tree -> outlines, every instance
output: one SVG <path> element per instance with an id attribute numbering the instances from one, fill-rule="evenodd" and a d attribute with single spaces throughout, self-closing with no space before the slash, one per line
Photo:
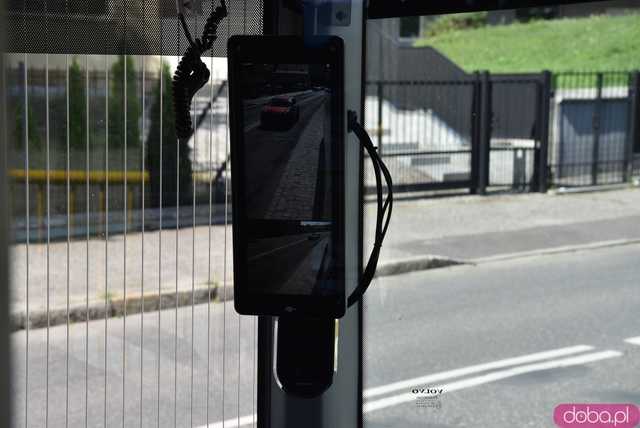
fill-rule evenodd
<path id="1" fill-rule="evenodd" d="M 140 95 L 138 92 L 138 85 L 137 74 L 132 56 L 121 55 L 113 65 L 111 69 L 111 76 L 109 95 L 109 146 L 115 148 L 124 148 L 125 135 L 124 131 L 125 127 L 124 119 L 125 93 L 125 63 L 126 65 L 126 114 L 127 112 L 126 133 L 127 147 L 139 147 L 141 141 L 139 125 L 141 116 Z"/>
<path id="2" fill-rule="evenodd" d="M 80 66 L 75 57 L 69 69 L 69 137 L 69 146 L 74 149 L 83 149 L 86 145 L 86 93 L 85 80 Z"/>
<path id="3" fill-rule="evenodd" d="M 14 141 L 16 151 L 17 150 L 24 150 L 25 135 L 24 131 L 25 119 L 25 113 L 24 103 L 20 102 L 16 105 L 15 116 Z M 31 105 L 29 105 L 28 112 L 29 148 L 38 150 L 42 148 L 42 142 L 41 137 L 38 131 L 38 127 L 33 113 L 33 109 Z"/>
<path id="4" fill-rule="evenodd" d="M 162 91 L 160 87 L 160 80 L 154 90 L 151 112 L 151 126 L 146 142 L 147 164 L 150 175 L 151 199 L 151 207 L 160 208 L 160 196 L 162 193 L 162 207 L 175 207 L 178 202 L 182 205 L 187 205 L 191 203 L 192 193 L 192 169 L 189 146 L 187 142 L 178 144 L 175 132 L 175 116 L 172 97 L 172 78 L 168 64 L 162 62 L 160 77 L 162 81 Z M 180 191 L 180 200 L 177 202 L 177 181 L 176 176 L 179 175 Z M 162 92 L 162 130 L 160 124 L 160 102 Z M 176 174 L 176 162 L 179 162 L 179 173 Z M 162 190 L 160 186 L 160 174 L 162 170 Z M 162 133 L 162 147 L 160 141 L 160 132 Z M 162 148 L 162 159 L 160 154 Z"/>

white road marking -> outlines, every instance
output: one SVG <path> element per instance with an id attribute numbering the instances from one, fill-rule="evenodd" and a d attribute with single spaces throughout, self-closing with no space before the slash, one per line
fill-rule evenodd
<path id="1" fill-rule="evenodd" d="M 413 386 L 428 384 L 432 387 L 443 388 L 445 393 L 476 386 L 528 373 L 585 364 L 606 359 L 623 356 L 622 352 L 610 350 L 591 353 L 559 359 L 551 359 L 593 350 L 595 347 L 584 345 L 570 347 L 536 353 L 467 367 L 406 380 L 368 389 L 363 392 L 365 398 L 385 394 L 399 390 L 407 389 Z M 363 412 L 366 413 L 409 402 L 415 400 L 416 396 L 411 393 L 404 393 L 398 395 L 366 402 L 363 406 Z M 239 418 L 232 418 L 199 427 L 200 428 L 237 428 L 252 424 L 257 415 L 246 415 Z M 456 381 L 446 384 L 434 385 L 433 382 L 506 367 L 512 367 L 507 369 Z M 519 364 L 534 363 L 526 365 Z"/>
<path id="2" fill-rule="evenodd" d="M 623 355 L 621 352 L 610 350 L 598 352 L 583 355 L 522 366 L 461 380 L 447 384 L 437 385 L 432 386 L 444 390 L 443 394 L 492 382 L 528 373 L 585 364 L 588 363 L 611 358 L 619 357 Z M 405 393 L 398 395 L 368 402 L 364 404 L 363 409 L 365 413 L 413 401 L 416 399 L 416 395 L 412 393 Z"/>
<path id="3" fill-rule="evenodd" d="M 291 242 L 276 248 L 258 254 L 249 258 L 248 261 L 254 261 L 260 258 L 277 252 L 282 250 L 308 241 L 307 237 Z"/>
<path id="4" fill-rule="evenodd" d="M 605 241 L 595 242 L 583 244 L 537 249 L 529 251 L 517 252 L 478 258 L 469 260 L 469 262 L 474 264 L 489 263 L 514 259 L 527 258 L 535 256 L 544 256 L 562 253 L 566 253 L 583 251 L 596 250 L 604 248 L 622 246 L 635 245 L 640 243 L 640 239 L 635 238 L 631 239 L 625 239 Z"/>
<path id="5" fill-rule="evenodd" d="M 396 382 L 382 386 L 370 388 L 364 391 L 364 397 L 368 398 L 393 392 L 400 390 L 405 390 L 413 386 L 420 386 L 429 384 L 452 378 L 464 376 L 490 370 L 497 369 L 549 359 L 561 357 L 593 350 L 593 346 L 581 345 L 576 346 L 547 351 L 516 357 L 496 361 L 452 370 Z"/>
<path id="6" fill-rule="evenodd" d="M 639 345 L 640 347 L 640 336 L 636 337 L 634 337 L 625 339 L 624 341 L 630 344 L 637 345 Z"/>

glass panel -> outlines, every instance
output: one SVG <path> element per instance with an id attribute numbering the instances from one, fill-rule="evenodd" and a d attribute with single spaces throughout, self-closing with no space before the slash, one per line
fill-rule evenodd
<path id="1" fill-rule="evenodd" d="M 363 392 L 364 426 L 369 427 L 473 427 L 552 426 L 557 405 L 569 403 L 637 403 L 636 370 L 640 329 L 637 321 L 640 239 L 640 198 L 637 161 L 633 159 L 631 130 L 639 124 L 631 117 L 640 60 L 636 47 L 627 49 L 640 23 L 638 10 L 623 16 L 610 9 L 614 3 L 594 3 L 521 11 L 509 10 L 434 16 L 425 34 L 410 44 L 402 40 L 411 18 L 392 18 L 368 21 L 365 124 L 393 177 L 395 202 L 391 224 L 381 254 L 376 278 L 365 296 Z M 365 165 L 365 257 L 372 246 L 376 215 L 374 171 L 368 161 Z"/>

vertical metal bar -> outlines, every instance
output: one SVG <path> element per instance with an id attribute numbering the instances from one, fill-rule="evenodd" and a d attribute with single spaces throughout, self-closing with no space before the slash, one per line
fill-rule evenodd
<path id="1" fill-rule="evenodd" d="M 640 146 L 640 71 L 637 70 L 629 74 L 629 87 L 628 92 L 629 106 L 629 128 L 625 152 L 625 166 L 624 170 L 625 174 L 625 181 L 630 180 L 633 175 L 634 161 L 634 153 L 635 145 Z"/>
<path id="2" fill-rule="evenodd" d="M 105 286 L 104 309 L 104 402 L 104 409 L 103 420 L 104 428 L 107 428 L 107 398 L 108 376 L 107 366 L 108 344 L 108 321 L 109 289 L 109 220 L 109 149 L 109 92 L 110 88 L 109 75 L 109 57 L 105 54 L 105 83 L 106 87 L 105 96 L 105 174 L 106 178 L 105 183 Z"/>
<path id="3" fill-rule="evenodd" d="M 231 164 L 227 162 L 226 177 L 224 171 L 221 177 L 225 180 L 224 191 L 225 196 L 224 207 L 224 237 L 223 274 L 223 310 L 222 343 L 222 363 L 221 361 L 222 371 L 222 421 L 225 421 L 226 376 L 226 335 L 227 291 L 227 256 L 228 234 L 229 196 L 228 179 L 231 169 Z M 229 159 L 229 153 L 230 149 L 229 142 L 229 108 L 228 103 L 225 106 L 225 159 Z M 230 20 L 227 18 L 227 34 L 230 34 Z M 227 94 L 229 94 L 229 90 L 227 86 Z"/>
<path id="4" fill-rule="evenodd" d="M 141 134 L 142 138 L 141 145 L 141 174 L 142 178 L 141 191 L 141 294 L 141 326 L 140 349 L 140 415 L 140 428 L 143 424 L 143 389 L 144 380 L 143 376 L 144 372 L 144 328 L 145 306 L 144 272 L 145 240 L 145 143 L 144 138 L 146 127 L 146 56 L 142 56 L 142 130 Z"/>
<path id="5" fill-rule="evenodd" d="M 242 316 L 238 314 L 238 366 L 237 389 L 237 416 L 238 426 L 240 426 L 240 399 L 241 391 L 240 387 L 241 383 L 241 325 Z M 243 34 L 247 34 L 246 18 L 247 20 L 247 0 L 244 0 L 243 4 L 244 8 L 243 13 Z"/>
<path id="6" fill-rule="evenodd" d="M 45 427 L 49 427 L 49 368 L 50 346 L 50 326 L 51 322 L 50 315 L 50 205 L 51 192 L 50 183 L 50 144 L 49 91 L 49 56 L 47 52 L 45 55 L 45 102 L 46 112 L 45 121 L 46 143 L 46 208 L 47 212 L 46 229 L 46 304 L 47 319 L 46 340 L 46 370 L 45 379 L 46 383 L 45 390 Z"/>
<path id="7" fill-rule="evenodd" d="M 179 234 L 180 212 L 180 140 L 176 138 L 176 190 L 176 204 L 175 249 L 175 305 L 174 320 L 175 324 L 174 345 L 174 427 L 177 427 L 177 402 L 178 398 L 177 387 L 178 383 L 177 379 L 178 343 L 178 295 L 179 291 L 178 287 L 179 275 Z"/>
<path id="8" fill-rule="evenodd" d="M 144 329 L 145 307 L 144 278 L 145 272 L 144 268 L 145 258 L 145 166 L 145 141 L 146 119 L 146 55 L 142 55 L 142 86 L 142 116 L 140 138 L 139 143 L 141 147 L 141 245 L 141 307 L 140 312 L 141 316 L 140 351 L 140 398 L 139 405 L 140 415 L 139 426 L 142 428 L 143 424 L 144 374 Z M 146 3 L 142 3 L 143 25 L 146 29 L 146 20 L 147 12 L 145 7 Z"/>
<path id="9" fill-rule="evenodd" d="M 158 311 L 157 352 L 157 427 L 160 428 L 160 404 L 161 382 L 161 323 L 162 301 L 161 285 L 162 283 L 162 241 L 163 219 L 163 194 L 164 190 L 163 185 L 163 136 L 164 132 L 163 123 L 164 72 L 164 58 L 161 51 L 160 62 L 160 80 L 159 85 L 160 91 L 159 101 L 160 107 L 159 122 L 160 126 L 159 139 L 159 221 L 158 238 L 159 242 L 158 261 Z M 161 38 L 161 47 L 162 45 L 162 36 Z"/>
<path id="10" fill-rule="evenodd" d="M 160 403 L 161 381 L 161 322 L 162 300 L 161 290 L 162 272 L 162 233 L 163 197 L 162 199 L 163 189 L 162 169 L 163 161 L 163 135 L 164 131 L 163 124 L 163 109 L 164 85 L 163 87 L 164 73 L 163 38 L 164 30 L 164 20 L 160 20 L 160 54 L 159 77 L 159 146 L 159 217 L 158 240 L 158 306 L 157 355 L 157 371 L 156 375 L 157 383 L 157 427 L 160 428 Z M 157 8 L 161 8 L 160 3 Z"/>
<path id="11" fill-rule="evenodd" d="M 128 182 L 127 178 L 128 170 L 128 160 L 127 151 L 128 153 L 127 124 L 128 93 L 127 82 L 127 71 L 128 55 L 123 55 L 124 64 L 123 69 L 123 84 L 124 98 L 123 102 L 124 118 L 123 132 L 124 148 L 124 166 L 123 201 L 123 229 L 124 234 L 123 239 L 123 329 L 123 343 L 122 366 L 123 381 L 122 382 L 122 426 L 125 427 L 126 409 L 126 372 L 127 322 L 127 239 L 128 217 Z"/>
<path id="12" fill-rule="evenodd" d="M 539 152 L 539 177 L 538 175 L 539 191 L 544 194 L 548 189 L 549 171 L 549 133 L 550 111 L 553 94 L 551 87 L 552 73 L 546 69 L 542 74 L 541 95 L 540 103 L 539 130 L 540 145 Z"/>
<path id="13" fill-rule="evenodd" d="M 70 195 L 71 191 L 70 180 L 70 113 L 69 93 L 70 89 L 69 80 L 69 54 L 65 55 L 65 69 L 66 91 L 65 99 L 66 105 L 66 185 L 67 207 L 66 266 L 66 353 L 65 364 L 66 368 L 65 391 L 65 428 L 69 428 L 69 362 L 70 340 L 70 251 L 71 217 L 71 200 Z"/>
<path id="14" fill-rule="evenodd" d="M 256 420 L 256 407 L 255 409 L 256 401 L 256 396 L 255 394 L 256 390 L 257 374 L 256 355 L 257 351 L 256 347 L 257 331 L 257 316 L 252 317 L 253 321 L 253 326 L 252 333 L 253 331 L 252 344 L 252 406 L 252 426 L 255 426 Z"/>
<path id="15" fill-rule="evenodd" d="M 90 183 L 89 179 L 90 159 L 90 141 L 89 110 L 89 66 L 88 55 L 85 55 L 85 95 L 86 133 L 86 189 L 86 280 L 85 309 L 86 316 L 85 323 L 85 427 L 88 427 L 88 394 L 89 342 L 89 286 L 90 276 L 89 272 L 90 256 L 90 248 L 89 244 L 90 240 Z"/>
<path id="16" fill-rule="evenodd" d="M 383 84 L 381 81 L 377 81 L 377 88 L 378 108 L 377 115 L 378 121 L 377 119 L 378 147 L 378 151 L 381 156 L 383 153 Z"/>
<path id="17" fill-rule="evenodd" d="M 481 86 L 480 73 L 475 70 L 473 82 L 471 86 L 471 132 L 470 180 L 471 182 L 470 189 L 470 193 L 475 194 L 479 192 L 479 173 L 478 169 L 479 165 L 479 150 L 480 144 L 479 140 L 480 120 L 480 110 Z"/>
<path id="18" fill-rule="evenodd" d="M 193 121 L 194 125 L 193 138 L 192 169 L 191 167 L 192 197 L 192 263 L 191 267 L 192 271 L 191 298 L 191 333 L 190 376 L 189 409 L 189 426 L 193 427 L 193 402 L 194 380 L 194 333 L 195 325 L 194 321 L 195 315 L 195 252 L 196 230 L 196 181 L 193 166 L 197 157 L 196 151 L 197 149 L 197 106 L 197 91 L 193 99 L 194 110 L 193 108 Z M 198 34 L 198 20 L 194 15 L 194 21 L 195 33 Z"/>
<path id="19" fill-rule="evenodd" d="M 257 412 L 257 423 L 260 428 L 270 428 L 271 424 L 271 389 L 273 362 L 273 339 L 272 317 L 260 316 L 258 319 L 258 365 L 257 369 L 258 373 L 257 384 L 258 393 Z"/>
<path id="20" fill-rule="evenodd" d="M 10 310 L 9 295 L 9 287 L 0 287 L 0 412 L 0 424 L 8 427 L 12 426 L 11 379 L 11 365 L 12 361 L 10 347 L 10 325 L 9 314 Z M 8 152 L 6 86 L 6 59 L 4 51 L 4 17 L 0 17 L 0 43 L 0 64 L 2 84 L 0 88 L 0 131 L 0 149 L 3 155 L 3 160 L 0 164 L 0 200 L 5 201 L 7 197 L 7 169 L 8 163 L 7 156 Z M 0 283 L 9 285 L 8 241 L 9 215 L 6 203 L 0 209 Z"/>
<path id="21" fill-rule="evenodd" d="M 492 86 L 489 73 L 485 71 L 481 75 L 481 89 L 480 129 L 478 163 L 478 194 L 486 194 L 487 187 L 489 186 L 490 143 L 491 137 L 492 105 Z"/>
<path id="22" fill-rule="evenodd" d="M 595 108 L 593 120 L 593 146 L 591 164 L 591 185 L 597 185 L 598 181 L 599 157 L 600 135 L 601 128 L 602 98 L 603 74 L 604 73 L 598 72 L 596 79 L 596 93 Z"/>
<path id="23" fill-rule="evenodd" d="M 191 306 L 191 348 L 190 387 L 190 426 L 193 426 L 193 399 L 194 377 L 194 333 L 195 325 L 194 321 L 195 313 L 195 252 L 196 230 L 196 181 L 192 167 L 192 249 L 192 263 Z M 193 160 L 197 159 L 196 153 L 197 147 L 197 126 L 196 124 L 193 135 Z M 197 106 L 196 97 L 194 97 L 194 117 L 197 117 L 196 112 Z"/>
<path id="24" fill-rule="evenodd" d="M 208 226 L 207 279 L 207 363 L 206 386 L 206 396 L 205 400 L 206 406 L 206 421 L 209 422 L 210 412 L 210 380 L 211 358 L 211 329 L 210 325 L 211 321 L 211 260 L 212 238 L 211 234 L 212 222 L 212 193 L 213 189 L 212 174 L 213 169 L 212 165 L 213 131 L 213 117 L 214 113 L 213 82 L 213 76 L 210 82 L 210 92 L 209 97 L 211 105 L 211 109 L 209 113 L 209 123 L 210 127 L 209 138 L 208 169 L 207 174 L 209 185 L 209 199 Z M 213 70 L 213 54 L 210 59 L 210 69 Z M 220 80 L 216 76 L 216 81 Z"/>
<path id="25" fill-rule="evenodd" d="M 222 420 L 225 421 L 226 375 L 226 334 L 227 278 L 227 266 L 228 262 L 227 258 L 228 232 L 228 217 L 229 213 L 228 206 L 229 196 L 228 181 L 223 172 L 225 200 L 224 205 L 224 237 L 223 274 L 223 315 L 222 338 L 222 360 L 221 364 L 222 368 Z M 225 159 L 228 159 L 229 151 L 229 109 L 228 102 L 225 108 Z M 230 162 L 227 165 L 227 175 L 230 170 Z M 229 20 L 227 20 L 227 30 L 229 30 Z"/>
<path id="26" fill-rule="evenodd" d="M 25 199 L 26 211 L 25 215 L 26 225 L 26 248 L 25 295 L 26 314 L 25 325 L 26 325 L 25 338 L 26 345 L 25 352 L 25 414 L 25 427 L 29 427 L 29 413 L 28 408 L 29 386 L 29 356 L 30 322 L 29 282 L 30 260 L 29 261 L 30 245 L 30 231 L 31 227 L 30 216 L 30 195 L 29 188 L 30 184 L 29 173 L 29 113 L 28 90 L 28 56 L 25 52 L 24 57 L 24 125 L 25 147 Z"/>

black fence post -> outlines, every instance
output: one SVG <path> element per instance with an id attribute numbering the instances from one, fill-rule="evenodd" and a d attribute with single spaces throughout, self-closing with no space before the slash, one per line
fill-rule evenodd
<path id="1" fill-rule="evenodd" d="M 480 73 L 476 70 L 473 74 L 471 112 L 471 130 L 470 141 L 471 145 L 470 174 L 470 194 L 477 194 L 479 191 L 479 167 L 480 127 L 482 90 Z"/>
<path id="2" fill-rule="evenodd" d="M 593 144 L 591 172 L 591 181 L 592 185 L 597 185 L 598 181 L 600 135 L 601 111 L 602 113 L 602 96 L 603 76 L 603 72 L 598 72 L 596 79 L 596 96 L 593 120 Z"/>
<path id="3" fill-rule="evenodd" d="M 539 147 L 538 154 L 539 158 L 538 167 L 538 191 L 544 193 L 548 190 L 549 172 L 549 135 L 550 131 L 549 128 L 551 101 L 553 95 L 551 84 L 552 76 L 550 71 L 546 70 L 542 72 L 542 79 L 540 93 L 539 134 Z"/>
<path id="4" fill-rule="evenodd" d="M 378 80 L 377 85 L 377 97 L 378 101 L 377 122 L 378 151 L 381 156 L 383 152 L 383 82 Z"/>
<path id="5" fill-rule="evenodd" d="M 628 181 L 633 177 L 634 171 L 634 151 L 640 151 L 640 71 L 636 70 L 630 74 L 629 101 L 630 99 L 629 124 L 629 134 L 625 155 L 624 182 Z"/>
<path id="6" fill-rule="evenodd" d="M 484 195 L 489 184 L 490 170 L 490 151 L 492 128 L 492 86 L 489 72 L 485 71 L 481 73 L 480 122 L 478 152 L 478 189 L 477 193 Z"/>

